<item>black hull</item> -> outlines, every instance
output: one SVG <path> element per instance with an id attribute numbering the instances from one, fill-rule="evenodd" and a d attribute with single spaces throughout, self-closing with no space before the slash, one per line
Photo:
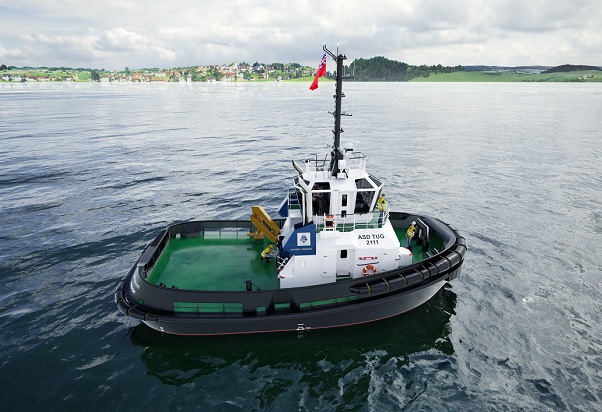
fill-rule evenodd
<path id="1" fill-rule="evenodd" d="M 215 222 L 191 222 L 175 225 L 163 231 L 145 250 L 115 291 L 114 299 L 119 309 L 127 315 L 143 322 L 152 328 L 165 333 L 187 335 L 207 335 L 257 333 L 316 329 L 346 326 L 379 320 L 401 314 L 421 305 L 433 297 L 446 282 L 454 279 L 460 275 L 464 256 L 467 250 L 466 243 L 459 233 L 439 220 L 422 216 L 423 221 L 444 240 L 443 250 L 409 266 L 365 278 L 344 280 L 323 285 L 286 289 L 239 291 L 182 290 L 151 284 L 146 280 L 149 269 L 158 258 L 169 239 L 175 236 L 184 236 L 203 231 L 207 227 L 245 227 L 250 223 L 243 221 Z M 394 227 L 402 227 L 417 216 L 401 213 L 391 213 L 391 221 Z M 201 310 L 201 305 L 222 308 L 216 313 L 207 313 Z M 181 301 L 187 306 L 182 312 Z"/>
<path id="2" fill-rule="evenodd" d="M 398 294 L 352 305 L 308 312 L 283 314 L 262 317 L 233 319 L 227 318 L 205 319 L 196 318 L 180 319 L 173 317 L 167 317 L 154 321 L 142 321 L 150 327 L 161 332 L 182 335 L 214 335 L 298 331 L 347 326 L 380 320 L 401 314 L 422 305 L 433 297 L 447 281 L 443 279 L 419 288 Z"/>

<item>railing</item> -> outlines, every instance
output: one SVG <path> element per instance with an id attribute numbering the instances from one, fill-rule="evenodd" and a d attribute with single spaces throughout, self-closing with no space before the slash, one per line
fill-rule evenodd
<path id="1" fill-rule="evenodd" d="M 350 156 L 344 159 L 348 162 L 347 166 L 348 170 L 354 170 L 365 171 L 366 167 L 366 157 L 363 153 L 359 152 L 355 152 Z"/>
<path id="2" fill-rule="evenodd" d="M 319 159 L 317 155 L 313 155 L 313 158 L 308 158 L 304 160 L 306 173 L 313 172 L 323 172 L 325 176 L 329 176 L 330 158 L 329 154 L 324 159 Z M 344 168 L 348 171 L 354 170 L 365 171 L 366 167 L 366 156 L 360 152 L 352 152 L 352 154 L 345 156 L 346 167 Z"/>
<path id="3" fill-rule="evenodd" d="M 294 209 L 300 209 L 300 199 L 298 199 L 297 194 L 295 189 L 291 188 L 288 191 L 288 208 L 289 210 Z"/>
<path id="4" fill-rule="evenodd" d="M 279 274 L 281 270 L 282 271 L 290 259 L 290 257 L 286 257 L 281 255 L 278 255 L 277 258 L 277 263 L 278 267 L 277 271 Z"/>
<path id="5" fill-rule="evenodd" d="M 246 236 L 250 232 L 251 222 L 227 221 L 208 221 L 206 222 L 190 222 L 173 226 L 168 229 L 162 230 L 159 234 L 147 247 L 144 251 L 137 264 L 138 270 L 143 279 L 148 279 L 158 261 L 171 238 L 191 237 L 212 235 L 222 237 L 230 237 L 234 236 L 239 237 Z"/>
<path id="6" fill-rule="evenodd" d="M 389 209 L 387 206 L 384 211 L 376 210 L 373 212 L 368 213 L 347 215 L 344 217 L 341 215 L 314 215 L 313 218 L 316 225 L 316 231 L 318 232 L 332 230 L 343 232 L 349 232 L 358 229 L 369 229 L 382 228 L 385 223 L 389 220 Z"/>
<path id="7" fill-rule="evenodd" d="M 151 243 L 145 250 L 142 255 L 138 261 L 138 270 L 140 274 L 144 279 L 148 278 L 149 273 L 158 261 L 161 254 L 165 248 L 169 240 L 169 234 L 167 230 L 162 230 L 160 233 Z"/>

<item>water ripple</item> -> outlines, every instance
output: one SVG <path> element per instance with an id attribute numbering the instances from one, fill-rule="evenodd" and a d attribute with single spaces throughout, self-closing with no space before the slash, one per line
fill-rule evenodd
<path id="1" fill-rule="evenodd" d="M 599 138 L 602 122 L 600 85 L 502 84 L 348 84 L 354 116 L 345 119 L 343 145 L 366 153 L 371 173 L 383 179 L 393 209 L 437 216 L 461 231 L 470 245 L 462 276 L 420 308 L 393 319 L 344 329 L 240 338 L 163 336 L 115 311 L 113 291 L 143 248 L 165 226 L 190 219 L 247 218 L 253 205 L 262 205 L 272 214 L 296 175 L 289 162 L 312 153 L 325 153 L 330 142 L 332 91 L 326 88 L 307 93 L 307 84 L 135 84 L 2 85 L 0 176 L 0 338 L 3 354 L 0 365 L 5 405 L 19 405 L 19 409 L 114 410 L 125 408 L 180 410 L 486 410 L 596 410 L 602 402 L 602 344 L 601 265 L 596 251 L 602 249 L 602 214 L 598 211 L 601 179 Z"/>

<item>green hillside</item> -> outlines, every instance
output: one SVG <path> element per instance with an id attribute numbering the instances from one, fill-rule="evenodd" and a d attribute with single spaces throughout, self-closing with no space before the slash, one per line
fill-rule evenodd
<path id="1" fill-rule="evenodd" d="M 469 72 L 463 71 L 458 71 L 460 72 L 432 74 L 428 77 L 416 77 L 409 81 L 414 82 L 569 82 L 573 81 L 578 82 L 602 82 L 602 71 L 580 71 L 551 73 L 531 74 L 507 71 L 494 71 L 490 72 L 474 71 Z"/>

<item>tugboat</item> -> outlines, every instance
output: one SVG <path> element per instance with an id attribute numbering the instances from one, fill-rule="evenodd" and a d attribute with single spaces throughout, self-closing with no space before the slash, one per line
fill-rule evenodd
<path id="1" fill-rule="evenodd" d="M 140 320 L 153 329 L 170 334 L 197 335 L 232 334 L 306 330 L 344 326 L 380 320 L 406 312 L 428 301 L 448 282 L 459 276 L 467 248 L 465 239 L 452 227 L 435 218 L 390 210 L 384 196 L 382 181 L 366 171 L 366 158 L 362 153 L 341 147 L 341 109 L 344 54 L 333 53 L 324 46 L 324 52 L 337 62 L 333 141 L 332 152 L 322 160 L 315 156 L 292 164 L 298 174 L 279 208 L 280 218 L 272 219 L 261 206 L 253 207 L 249 220 L 192 221 L 167 227 L 147 246 L 115 291 L 114 298 L 118 308 L 128 316 Z"/>

